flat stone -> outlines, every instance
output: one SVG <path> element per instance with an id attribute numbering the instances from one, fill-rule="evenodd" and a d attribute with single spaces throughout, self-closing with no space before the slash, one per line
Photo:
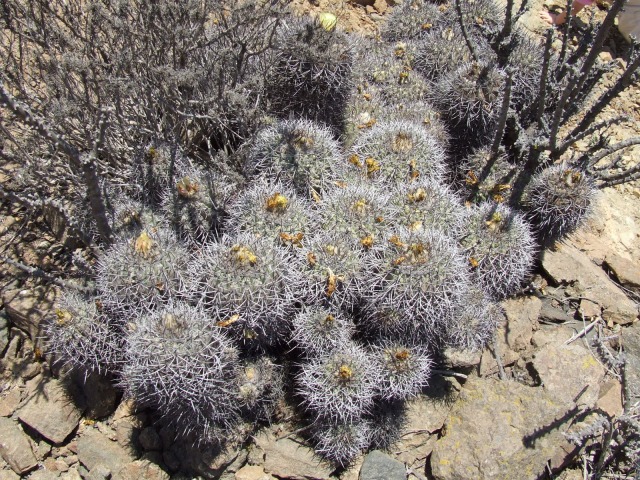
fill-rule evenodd
<path id="1" fill-rule="evenodd" d="M 580 302 L 579 310 L 582 315 L 585 319 L 589 319 L 601 316 L 602 310 L 600 304 L 591 300 L 587 299 L 581 299 Z"/>
<path id="2" fill-rule="evenodd" d="M 137 460 L 126 465 L 117 473 L 111 477 L 114 480 L 137 480 L 141 479 L 150 480 L 169 480 L 170 475 L 157 465 L 147 460 Z"/>
<path id="3" fill-rule="evenodd" d="M 394 446 L 393 451 L 398 453 L 394 454 L 395 459 L 410 467 L 419 471 L 423 470 L 424 460 L 430 454 L 437 439 L 439 432 L 442 428 L 449 414 L 452 407 L 459 395 L 459 387 L 457 382 L 447 377 L 435 376 L 430 380 L 430 385 L 424 394 L 406 402 L 406 417 L 400 438 Z"/>
<path id="4" fill-rule="evenodd" d="M 58 471 L 52 471 L 45 469 L 38 469 L 30 474 L 29 477 L 30 480 L 49 480 L 58 479 L 60 475 Z"/>
<path id="5" fill-rule="evenodd" d="M 621 333 L 622 345 L 624 349 L 626 362 L 625 368 L 626 384 L 628 390 L 625 394 L 628 398 L 631 405 L 640 400 L 640 323 L 637 323 L 628 328 L 622 329 Z"/>
<path id="6" fill-rule="evenodd" d="M 82 480 L 82 478 L 77 468 L 70 468 L 67 472 L 63 473 L 59 478 L 62 480 Z"/>
<path id="7" fill-rule="evenodd" d="M 314 454 L 313 450 L 306 446 L 304 440 L 294 437 L 278 439 L 271 431 L 263 430 L 255 438 L 256 445 L 265 453 L 264 467 L 265 471 L 277 477 L 288 478 L 296 480 L 316 479 L 321 480 L 330 478 L 333 468 Z"/>
<path id="8" fill-rule="evenodd" d="M 16 474 L 21 475 L 37 467 L 37 458 L 33 452 L 28 438 L 15 422 L 7 418 L 0 417 L 0 454 L 4 460 Z"/>
<path id="9" fill-rule="evenodd" d="M 531 296 L 529 297 L 520 297 L 503 301 L 502 305 L 507 319 L 507 323 L 505 329 L 505 340 L 510 349 L 517 351 L 523 351 L 530 348 L 533 331 L 537 329 L 538 321 L 542 306 L 541 299 Z"/>
<path id="10" fill-rule="evenodd" d="M 7 291 L 2 294 L 2 299 L 7 314 L 14 325 L 28 334 L 34 343 L 43 336 L 42 327 L 42 322 L 52 311 L 54 307 L 56 298 L 59 294 L 58 288 L 53 286 L 40 286 L 30 289 L 19 289 Z"/>
<path id="11" fill-rule="evenodd" d="M 542 304 L 539 319 L 544 321 L 558 323 L 568 322 L 574 320 L 573 315 L 567 312 L 559 305 L 557 301 L 544 297 L 542 300 Z"/>
<path id="12" fill-rule="evenodd" d="M 637 290 L 640 290 L 640 265 L 636 262 L 627 259 L 615 254 L 610 254 L 605 257 L 604 263 L 605 268 L 609 268 L 613 273 L 617 279 L 624 287 Z"/>
<path id="13" fill-rule="evenodd" d="M 574 405 L 585 405 L 592 408 L 599 397 L 599 386 L 603 379 L 606 372 L 590 351 L 579 343 L 576 342 L 568 345 L 547 345 L 535 354 L 532 363 L 543 385 L 544 390 L 570 408 Z"/>
<path id="14" fill-rule="evenodd" d="M 482 353 L 480 350 L 476 351 L 468 350 L 461 350 L 453 348 L 446 348 L 444 352 L 444 364 L 445 368 L 455 370 L 459 369 L 468 370 L 475 368 L 480 364 Z"/>
<path id="15" fill-rule="evenodd" d="M 557 284 L 569 284 L 574 286 L 580 295 L 599 304 L 602 308 L 602 317 L 605 321 L 624 325 L 632 323 L 638 317 L 638 311 L 634 302 L 630 300 L 620 288 L 612 282 L 604 271 L 596 265 L 582 252 L 572 245 L 563 243 L 555 251 L 548 249 L 543 252 L 541 260 L 543 269 Z"/>
<path id="16" fill-rule="evenodd" d="M 12 470 L 2 469 L 0 471 L 0 480 L 20 480 L 21 477 Z"/>
<path id="17" fill-rule="evenodd" d="M 110 440 L 93 428 L 88 428 L 78 440 L 78 461 L 90 471 L 98 465 L 102 465 L 107 468 L 112 472 L 118 472 L 127 464 L 136 459 L 128 451 L 117 443 Z"/>
<path id="18" fill-rule="evenodd" d="M 247 465 L 238 470 L 234 475 L 234 480 L 275 480 L 275 477 L 270 475 L 265 472 L 263 466 Z"/>
<path id="19" fill-rule="evenodd" d="M 596 408 L 605 412 L 612 417 L 621 415 L 623 413 L 622 394 L 622 385 L 617 379 L 611 379 L 600 387 L 600 396 L 597 401 L 595 406 Z"/>
<path id="20" fill-rule="evenodd" d="M 405 464 L 398 461 L 386 454 L 378 450 L 374 450 L 367 454 L 364 459 L 359 478 L 361 480 L 406 480 L 407 477 Z"/>
<path id="21" fill-rule="evenodd" d="M 497 352 L 494 352 L 494 345 L 490 344 L 488 349 L 486 347 L 482 353 L 479 369 L 479 375 L 483 377 L 497 374 L 499 371 L 499 367 L 496 361 L 496 354 L 499 354 L 503 368 L 515 364 L 520 357 L 520 354 L 511 349 L 507 341 L 508 330 L 508 326 L 505 319 L 505 323 L 496 330 L 496 336 Z"/>
<path id="22" fill-rule="evenodd" d="M 10 417 L 15 411 L 19 405 L 22 400 L 22 391 L 17 387 L 15 387 L 3 393 L 0 397 L 0 417 Z"/>
<path id="23" fill-rule="evenodd" d="M 106 480 L 111 478 L 112 473 L 110 469 L 101 464 L 98 464 L 92 468 L 89 472 L 87 476 L 87 480 Z"/>
<path id="24" fill-rule="evenodd" d="M 536 478 L 544 473 L 548 461 L 554 456 L 564 439 L 562 433 L 553 427 L 568 410 L 549 394 L 540 388 L 529 387 L 512 381 L 500 381 L 489 378 L 469 377 L 446 422 L 444 434 L 435 445 L 430 461 L 433 478 L 437 480 L 496 479 L 525 479 Z"/>
<path id="25" fill-rule="evenodd" d="M 18 419 L 28 425 L 54 444 L 61 444 L 77 427 L 84 408 L 76 405 L 65 388 L 59 381 L 52 379 L 41 380 L 34 392 L 17 412 Z"/>

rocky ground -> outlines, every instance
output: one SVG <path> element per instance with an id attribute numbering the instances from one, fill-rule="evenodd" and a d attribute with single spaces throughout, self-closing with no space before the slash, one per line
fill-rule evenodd
<path id="1" fill-rule="evenodd" d="M 595 411 L 614 419 L 623 414 L 623 398 L 628 408 L 640 405 L 640 325 L 637 321 L 640 296 L 640 190 L 636 183 L 602 191 L 589 223 L 562 243 L 542 252 L 538 270 L 524 294 L 503 302 L 506 315 L 494 346 L 481 353 L 451 352 L 438 367 L 428 390 L 410 404 L 402 437 L 388 452 L 374 451 L 360 458 L 346 471 L 337 471 L 319 459 L 286 416 L 281 422 L 261 429 L 245 444 L 221 450 L 175 443 L 169 430 L 156 424 L 151 411 L 137 410 L 102 377 L 62 375 L 58 367 L 51 366 L 41 336 L 41 323 L 51 313 L 59 287 L 24 275 L 10 265 L 0 265 L 0 480 L 24 477 L 33 479 L 184 478 L 199 477 L 243 480 L 292 479 L 455 479 L 486 478 L 523 479 L 544 478 L 583 479 L 583 452 L 566 437 L 595 422 Z M 2 254 L 53 273 L 72 270 L 71 245 L 53 218 L 37 219 L 9 207 L 0 210 L 0 248 Z M 374 33 L 392 6 L 390 1 L 344 2 L 294 0 L 294 7 L 313 12 L 334 8 L 346 28 Z M 640 127 L 640 93 L 637 88 L 623 94 L 610 110 L 627 112 L 631 122 L 613 132 L 619 140 L 637 134 Z M 621 367 L 611 360 L 624 351 L 626 361 L 624 380 Z M 613 42 L 607 53 L 615 60 L 620 45 Z M 535 33 L 542 29 L 533 16 L 527 23 Z M 8 172 L 0 175 L 0 182 L 10 181 Z"/>

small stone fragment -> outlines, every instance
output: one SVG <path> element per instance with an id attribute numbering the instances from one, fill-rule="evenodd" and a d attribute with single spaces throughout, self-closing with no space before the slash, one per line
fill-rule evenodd
<path id="1" fill-rule="evenodd" d="M 131 454 L 117 443 L 108 439 L 95 429 L 88 427 L 78 441 L 78 457 L 80 462 L 90 471 L 98 465 L 102 465 L 112 472 L 117 472 L 123 467 L 135 459 Z"/>
<path id="2" fill-rule="evenodd" d="M 23 422 L 28 425 L 54 444 L 61 444 L 75 430 L 84 409 L 77 407 L 73 400 L 59 381 L 52 379 L 45 379 L 40 382 L 23 407 L 17 411 L 18 418 Z"/>
<path id="3" fill-rule="evenodd" d="M 32 450 L 28 437 L 22 432 L 14 421 L 7 418 L 0 418 L 0 454 L 2 457 L 16 474 L 21 475 L 37 467 L 37 460 Z"/>
<path id="4" fill-rule="evenodd" d="M 114 480 L 137 480 L 141 479 L 152 480 L 169 480 L 170 475 L 157 465 L 147 460 L 137 460 L 126 465 L 117 473 L 111 478 Z"/>
<path id="5" fill-rule="evenodd" d="M 632 289 L 640 290 L 640 268 L 638 268 L 638 262 L 631 261 L 615 254 L 608 254 L 604 260 L 604 266 L 609 268 L 621 284 L 625 287 Z"/>
<path id="6" fill-rule="evenodd" d="M 604 379 L 605 370 L 589 350 L 577 343 L 566 345 L 548 345 L 538 351 L 532 361 L 533 366 L 542 382 L 544 390 L 565 404 L 571 406 L 575 404 L 593 407 L 599 396 L 599 384 Z"/>
<path id="7" fill-rule="evenodd" d="M 620 288 L 612 282 L 602 268 L 596 265 L 582 252 L 572 245 L 563 243 L 555 251 L 548 249 L 543 252 L 541 260 L 543 268 L 556 284 L 564 284 L 573 285 L 578 294 L 593 301 L 602 307 L 602 318 L 606 321 L 624 325 L 633 323 L 638 315 L 638 310 L 634 302 L 630 300 Z"/>
<path id="8" fill-rule="evenodd" d="M 32 289 L 26 289 L 10 290 L 3 293 L 2 298 L 5 308 L 7 314 L 15 326 L 23 331 L 28 333 L 32 341 L 36 342 L 37 339 L 42 336 L 41 324 L 44 319 L 52 310 L 59 292 L 56 287 L 51 287 L 39 286 Z"/>
<path id="9" fill-rule="evenodd" d="M 264 470 L 277 477 L 303 480 L 310 479 L 328 479 L 331 475 L 333 468 L 316 456 L 312 449 L 305 446 L 305 442 L 300 439 L 288 438 L 276 439 L 275 435 L 267 431 L 263 431 L 256 436 L 256 445 L 265 452 Z"/>
<path id="10" fill-rule="evenodd" d="M 270 475 L 265 472 L 263 467 L 259 466 L 250 465 L 246 465 L 235 473 L 235 480 L 274 480 L 274 477 Z"/>
<path id="11" fill-rule="evenodd" d="M 360 473 L 359 480 L 404 480 L 407 478 L 405 465 L 386 454 L 378 450 L 374 450 L 366 455 Z"/>

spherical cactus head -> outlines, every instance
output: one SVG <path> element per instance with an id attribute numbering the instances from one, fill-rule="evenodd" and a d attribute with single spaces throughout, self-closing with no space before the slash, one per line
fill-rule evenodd
<path id="1" fill-rule="evenodd" d="M 426 0 L 412 0 L 395 6 L 382 28 L 382 36 L 385 40 L 393 42 L 400 40 L 406 40 L 420 38 L 429 32 L 440 20 L 443 14 L 441 9 L 438 5 Z"/>
<path id="2" fill-rule="evenodd" d="M 243 416 L 254 421 L 256 420 L 267 421 L 271 420 L 279 402 L 284 394 L 284 384 L 283 369 L 266 355 L 250 358 L 242 361 L 238 367 L 235 379 L 237 400 L 242 411 Z"/>
<path id="3" fill-rule="evenodd" d="M 305 293 L 304 297 L 307 304 L 315 304 L 328 303 L 334 306 L 348 310 L 352 309 L 358 301 L 359 286 L 365 274 L 364 260 L 368 255 L 368 247 L 362 244 L 362 240 L 352 235 L 346 235 L 339 232 L 325 231 L 312 236 L 302 249 L 298 249 L 297 253 L 302 264 L 300 275 L 301 282 L 300 287 Z"/>
<path id="4" fill-rule="evenodd" d="M 275 46 L 275 61 L 267 77 L 267 91 L 275 114 L 281 117 L 302 117 L 328 124 L 337 134 L 342 128 L 342 113 L 351 88 L 350 76 L 352 66 L 353 44 L 350 38 L 337 28 L 337 18 L 326 11 L 315 19 L 305 18 L 292 18 L 281 24 L 276 37 Z"/>
<path id="5" fill-rule="evenodd" d="M 419 179 L 413 182 L 399 185 L 392 190 L 391 202 L 394 207 L 396 224 L 414 231 L 426 229 L 428 230 L 435 229 L 453 238 L 457 238 L 460 234 L 465 216 L 465 210 L 460 199 L 455 194 L 439 183 L 428 179 Z"/>
<path id="6" fill-rule="evenodd" d="M 574 230 L 584 223 L 592 209 L 592 204 L 596 191 L 594 183 L 587 173 L 574 167 L 562 165 L 555 165 L 546 168 L 537 173 L 532 179 L 525 192 L 525 206 L 529 211 L 540 235 L 546 240 L 554 240 L 561 237 Z"/>
<path id="7" fill-rule="evenodd" d="M 474 352 L 482 351 L 493 340 L 498 327 L 504 319 L 504 314 L 502 306 L 489 298 L 487 294 L 478 287 L 473 287 L 462 300 L 454 317 L 447 327 L 448 331 L 446 344 L 456 349 Z"/>
<path id="8" fill-rule="evenodd" d="M 497 31 L 501 28 L 504 21 L 504 8 L 496 3 L 494 0 L 477 0 L 473 1 L 461 1 L 460 5 L 463 21 L 467 30 L 474 40 L 483 35 L 485 31 Z M 459 25 L 460 19 L 456 8 L 450 4 L 443 14 L 441 25 L 447 27 L 455 27 Z"/>
<path id="9" fill-rule="evenodd" d="M 445 165 L 446 155 L 443 148 L 434 136 L 417 125 L 407 122 L 393 122 L 388 124 L 380 123 L 361 136 L 355 144 L 347 158 L 347 162 L 342 164 L 348 169 L 359 171 L 362 176 L 378 183 L 382 183 L 390 186 L 410 182 L 420 178 L 443 179 L 446 170 Z"/>
<path id="10" fill-rule="evenodd" d="M 158 140 L 153 140 L 148 144 L 140 148 L 138 153 L 129 173 L 132 184 L 139 185 L 143 197 L 139 199 L 153 205 L 159 205 L 166 190 L 171 188 L 171 184 L 174 179 L 176 168 L 190 164 L 178 144 L 171 144 Z"/>
<path id="11" fill-rule="evenodd" d="M 415 44 L 415 69 L 426 78 L 432 81 L 437 81 L 444 75 L 455 70 L 464 64 L 474 60 L 459 27 L 455 26 L 441 26 L 432 29 Z M 491 50 L 486 40 L 481 37 L 474 37 L 474 48 L 482 58 L 492 58 Z"/>
<path id="12" fill-rule="evenodd" d="M 141 231 L 139 235 L 118 240 L 99 257 L 96 275 L 96 283 L 102 300 L 107 308 L 125 311 L 131 306 L 142 306 L 148 308 L 154 308 L 179 294 L 182 289 L 184 275 L 190 256 L 185 248 L 170 231 L 162 228 Z"/>
<path id="13" fill-rule="evenodd" d="M 413 230 L 399 227 L 387 240 L 387 247 L 380 258 L 371 261 L 366 270 L 370 273 L 363 284 L 363 312 L 365 317 L 360 325 L 382 338 L 389 337 L 408 341 L 417 339 L 423 344 L 434 344 L 439 343 L 443 328 L 469 285 L 470 280 L 464 258 L 456 243 L 444 234 L 434 229 Z"/>
<path id="14" fill-rule="evenodd" d="M 298 393 L 302 399 L 303 406 L 318 420 L 323 419 L 334 423 L 355 421 L 370 409 L 373 404 L 376 384 L 378 380 L 371 358 L 362 348 L 354 344 L 348 343 L 337 349 L 303 364 L 301 371 L 296 380 Z"/>
<path id="15" fill-rule="evenodd" d="M 512 185 L 518 173 L 518 167 L 509 162 L 505 153 L 499 153 L 494 156 L 488 147 L 481 147 L 468 155 L 457 167 L 458 182 L 460 186 L 460 193 L 469 201 L 476 203 L 484 201 L 492 201 L 496 203 L 508 203 L 512 193 Z"/>
<path id="16" fill-rule="evenodd" d="M 312 432 L 312 438 L 315 443 L 315 450 L 318 454 L 331 462 L 338 467 L 345 468 L 360 454 L 369 446 L 372 430 L 369 422 L 360 419 L 350 422 L 337 422 L 325 421 L 314 424 Z"/>
<path id="17" fill-rule="evenodd" d="M 312 228 L 312 211 L 310 202 L 305 198 L 298 195 L 292 187 L 283 183 L 261 177 L 251 186 L 237 197 L 229 206 L 229 218 L 226 225 L 227 233 L 234 235 L 244 232 L 271 239 L 277 243 L 295 247 L 300 247 Z"/>
<path id="18" fill-rule="evenodd" d="M 290 318 L 293 312 L 299 283 L 296 279 L 299 271 L 295 258 L 283 247 L 276 245 L 272 239 L 257 237 L 247 232 L 233 237 L 225 236 L 218 242 L 206 244 L 190 267 L 188 275 L 188 294 L 193 301 L 203 306 L 217 324 L 248 348 L 268 348 L 288 341 L 290 327 Z"/>
<path id="19" fill-rule="evenodd" d="M 456 153 L 463 154 L 476 147 L 490 142 L 502 103 L 502 95 L 506 78 L 504 72 L 494 66 L 492 62 L 480 61 L 471 61 L 444 75 L 435 84 L 429 95 L 429 100 L 441 111 L 454 139 L 453 145 Z"/>
<path id="20" fill-rule="evenodd" d="M 429 102 L 421 100 L 410 100 L 406 101 L 399 101 L 392 103 L 386 103 L 380 107 L 380 111 L 377 117 L 378 121 L 385 123 L 394 122 L 410 122 L 419 125 L 437 140 L 442 147 L 446 149 L 449 145 L 450 137 L 445 124 L 442 120 L 440 112 Z"/>
<path id="21" fill-rule="evenodd" d="M 372 412 L 364 418 L 371 424 L 376 426 L 371 431 L 371 448 L 382 450 L 389 450 L 400 440 L 407 422 L 408 401 L 390 401 L 378 400 Z"/>
<path id="22" fill-rule="evenodd" d="M 306 120 L 278 121 L 274 126 L 268 127 L 258 132 L 248 157 L 246 168 L 247 173 L 263 173 L 272 178 L 278 178 L 283 181 L 291 184 L 300 195 L 312 198 L 322 193 L 323 189 L 335 179 L 337 167 L 341 157 L 341 151 L 339 146 L 328 129 L 316 123 Z"/>
<path id="23" fill-rule="evenodd" d="M 301 350 L 303 355 L 309 358 L 321 356 L 338 348 L 350 340 L 355 330 L 354 321 L 349 315 L 335 308 L 329 308 L 318 305 L 311 305 L 296 314 L 293 320 L 292 342 Z"/>
<path id="24" fill-rule="evenodd" d="M 206 173 L 200 168 L 189 165 L 177 167 L 172 185 L 164 191 L 161 202 L 161 210 L 171 222 L 178 235 L 193 245 L 199 245 L 218 236 L 221 230 L 225 204 L 229 189 L 234 183 L 223 177 L 213 172 Z"/>
<path id="25" fill-rule="evenodd" d="M 492 202 L 486 202 L 478 206 L 471 207 L 461 243 L 474 278 L 489 297 L 500 299 L 516 292 L 531 270 L 535 256 L 535 243 L 530 226 L 521 214 L 517 213 L 504 204 L 496 204 Z"/>
<path id="26" fill-rule="evenodd" d="M 390 195 L 386 188 L 358 178 L 345 182 L 340 182 L 334 187 L 329 189 L 317 205 L 319 212 L 319 225 L 322 230 L 332 232 L 350 239 L 354 245 L 360 245 L 364 253 L 374 253 L 382 241 L 389 226 L 395 216 L 394 211 L 389 202 Z"/>
<path id="27" fill-rule="evenodd" d="M 431 371 L 432 362 L 425 347 L 408 342 L 384 340 L 379 344 L 372 346 L 372 352 L 375 358 L 376 366 L 380 372 L 380 382 L 378 386 L 378 394 L 384 401 L 397 400 L 405 400 L 420 393 L 423 388 L 427 386 Z"/>
<path id="28" fill-rule="evenodd" d="M 44 332 L 47 342 L 47 350 L 52 353 L 56 361 L 70 366 L 84 372 L 96 372 L 101 374 L 116 373 L 122 364 L 122 345 L 124 341 L 124 335 L 118 324 L 110 320 L 98 298 L 85 296 L 75 291 L 65 290 L 58 302 L 51 318 L 45 323 Z"/>
<path id="29" fill-rule="evenodd" d="M 156 408 L 162 416 L 175 422 L 177 427 L 184 433 L 194 431 L 204 436 L 218 426 L 232 423 L 237 416 L 237 404 L 229 401 L 228 386 L 233 380 L 238 360 L 238 352 L 224 333 L 202 310 L 185 304 L 171 304 L 162 309 L 151 311 L 139 318 L 127 339 L 125 355 L 127 360 L 121 375 L 121 383 L 127 394 L 141 404 Z"/>

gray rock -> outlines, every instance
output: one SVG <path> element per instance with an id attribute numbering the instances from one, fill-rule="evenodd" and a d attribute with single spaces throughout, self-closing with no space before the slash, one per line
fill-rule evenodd
<path id="1" fill-rule="evenodd" d="M 443 435 L 436 444 L 431 455 L 431 471 L 435 480 L 464 480 L 473 478 L 492 479 L 525 479 L 536 478 L 544 472 L 548 461 L 553 457 L 564 441 L 563 435 L 555 426 L 569 409 L 542 389 L 529 387 L 515 382 L 469 377 L 448 418 Z"/>
<path id="2" fill-rule="evenodd" d="M 123 467 L 135 459 L 128 451 L 117 443 L 108 439 L 96 430 L 90 428 L 85 430 L 83 434 L 78 440 L 77 444 L 79 461 L 83 465 L 90 471 L 95 467 L 100 464 L 107 468 L 112 472 L 118 472 Z"/>
<path id="3" fill-rule="evenodd" d="M 296 480 L 317 479 L 328 479 L 334 469 L 314 454 L 313 450 L 306 446 L 303 440 L 294 436 L 278 440 L 270 430 L 264 430 L 255 437 L 256 446 L 265 453 L 264 470 L 276 477 L 288 478 Z"/>
<path id="4" fill-rule="evenodd" d="M 26 402 L 17 412 L 18 418 L 24 423 L 28 425 L 54 444 L 61 444 L 77 427 L 84 408 L 75 404 L 65 388 L 59 381 L 52 379 L 44 379 L 37 386 L 34 393 L 30 395 Z"/>
<path id="5" fill-rule="evenodd" d="M 571 407 L 575 404 L 584 405 L 590 407 L 594 406 L 599 397 L 599 386 L 605 375 L 604 369 L 589 350 L 576 342 L 568 345 L 548 344 L 535 354 L 532 363 L 543 385 L 543 389 L 564 404 Z"/>
<path id="6" fill-rule="evenodd" d="M 392 458 L 388 455 L 378 450 L 373 450 L 364 457 L 364 462 L 360 471 L 359 480 L 407 480 L 406 468 L 404 464 Z"/>
<path id="7" fill-rule="evenodd" d="M 16 474 L 21 475 L 37 467 L 37 460 L 32 450 L 28 437 L 23 433 L 15 422 L 7 418 L 0 418 L 0 454 L 2 457 Z"/>
<path id="8" fill-rule="evenodd" d="M 613 273 L 617 279 L 624 287 L 637 290 L 640 290 L 640 269 L 636 263 L 615 254 L 610 254 L 605 257 L 604 264 L 605 268 L 609 268 Z"/>
<path id="9" fill-rule="evenodd" d="M 233 475 L 234 480 L 275 480 L 275 477 L 270 475 L 265 472 L 262 466 L 246 465 L 239 470 Z"/>
<path id="10" fill-rule="evenodd" d="M 9 390 L 2 393 L 2 396 L 0 396 L 0 416 L 5 417 L 10 417 L 15 411 L 19 405 L 22 400 L 22 392 L 20 388 L 14 386 L 14 387 Z"/>
<path id="11" fill-rule="evenodd" d="M 113 416 L 112 426 L 115 430 L 115 437 L 120 445 L 128 450 L 132 454 L 137 453 L 137 448 L 139 433 L 144 427 L 147 420 L 147 416 L 145 412 L 137 411 L 134 403 L 130 400 L 124 400 L 117 408 Z"/>
<path id="12" fill-rule="evenodd" d="M 157 465 L 147 460 L 137 460 L 126 465 L 117 473 L 111 478 L 114 480 L 137 480 L 141 479 L 152 480 L 169 480 L 170 475 Z"/>
<path id="13" fill-rule="evenodd" d="M 19 480 L 20 476 L 13 471 L 14 470 L 0 469 L 0 480 Z"/>
<path id="14" fill-rule="evenodd" d="M 520 298 L 509 299 L 502 302 L 507 321 L 505 329 L 505 340 L 510 349 L 519 352 L 530 348 L 533 331 L 537 329 L 539 315 L 541 311 L 542 303 L 540 299 L 536 297 L 518 297 Z"/>
<path id="15" fill-rule="evenodd" d="M 632 323 L 638 315 L 638 310 L 634 302 L 629 299 L 619 287 L 612 282 L 604 271 L 596 265 L 583 253 L 573 246 L 568 244 L 561 244 L 556 251 L 546 249 L 542 255 L 542 267 L 557 284 L 571 284 L 580 295 L 599 304 L 602 308 L 602 319 L 623 325 Z"/>
<path id="16" fill-rule="evenodd" d="M 625 370 L 627 392 L 625 394 L 629 396 L 628 400 L 630 405 L 640 400 L 640 325 L 638 323 L 630 327 L 622 330 L 622 344 L 624 349 L 626 361 Z"/>
<path id="17" fill-rule="evenodd" d="M 61 480 L 82 480 L 82 478 L 77 468 L 70 468 L 67 472 L 63 473 L 60 477 Z"/>
<path id="18" fill-rule="evenodd" d="M 573 315 L 564 310 L 560 304 L 555 300 L 549 298 L 545 296 L 542 300 L 542 305 L 539 317 L 539 319 L 549 322 L 559 323 L 568 322 L 573 320 Z"/>
<path id="19" fill-rule="evenodd" d="M 425 394 L 406 402 L 406 419 L 401 436 L 393 448 L 396 459 L 415 470 L 422 471 L 424 467 L 424 460 L 430 454 L 437 439 L 438 433 L 442 428 L 459 393 L 459 385 L 455 380 L 440 376 L 435 376 L 430 380 L 430 385 Z"/>
<path id="20" fill-rule="evenodd" d="M 106 480 L 111 478 L 112 474 L 111 470 L 103 465 L 99 464 L 92 468 L 89 472 L 87 476 L 87 480 Z"/>
<path id="21" fill-rule="evenodd" d="M 7 314 L 14 325 L 25 332 L 27 332 L 34 343 L 42 336 L 42 323 L 46 316 L 52 312 L 56 299 L 59 294 L 57 287 L 49 286 L 39 286 L 32 289 L 21 289 L 5 291 L 2 295 L 2 299 Z"/>
<path id="22" fill-rule="evenodd" d="M 59 478 L 60 473 L 56 471 L 52 471 L 45 469 L 38 469 L 29 475 L 29 480 L 51 480 Z"/>

